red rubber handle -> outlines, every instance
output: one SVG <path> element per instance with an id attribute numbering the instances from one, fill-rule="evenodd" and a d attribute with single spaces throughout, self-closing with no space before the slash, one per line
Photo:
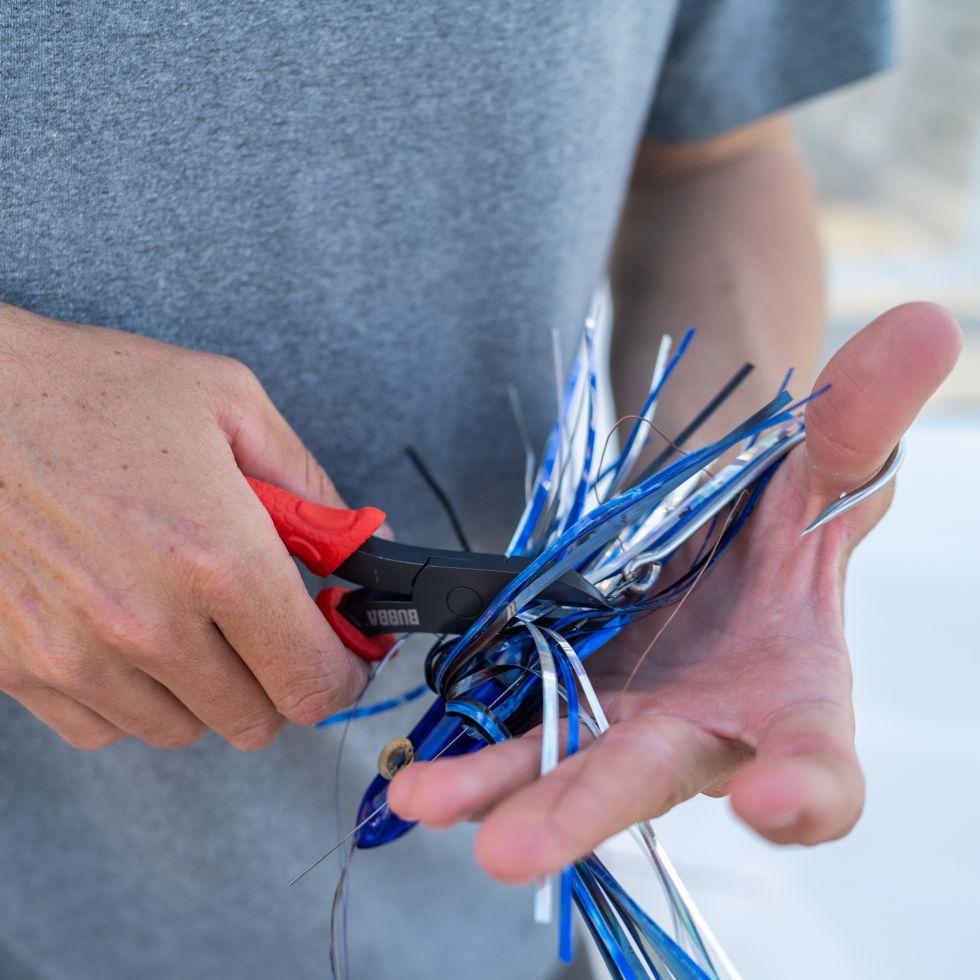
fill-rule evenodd
<path id="1" fill-rule="evenodd" d="M 331 508 L 308 501 L 280 488 L 247 476 L 248 483 L 270 515 L 277 531 L 290 553 L 302 561 L 311 572 L 322 577 L 328 577 L 385 522 L 386 514 L 377 508 L 369 507 L 352 510 Z M 346 589 L 334 587 L 322 590 L 315 601 L 339 638 L 351 652 L 368 661 L 382 660 L 396 640 L 390 635 L 366 636 L 345 618 L 337 607 Z"/>
<path id="2" fill-rule="evenodd" d="M 330 587 L 322 590 L 316 597 L 316 603 L 334 631 L 347 648 L 366 661 L 379 661 L 383 659 L 395 643 L 395 637 L 391 634 L 381 634 L 369 637 L 360 632 L 343 614 L 338 607 L 339 602 L 349 590 L 342 587 Z"/>
<path id="3" fill-rule="evenodd" d="M 386 514 L 373 506 L 353 510 L 331 508 L 308 501 L 281 488 L 247 476 L 248 482 L 271 517 L 278 533 L 291 554 L 300 559 L 310 571 L 321 577 L 328 577 L 385 522 Z"/>

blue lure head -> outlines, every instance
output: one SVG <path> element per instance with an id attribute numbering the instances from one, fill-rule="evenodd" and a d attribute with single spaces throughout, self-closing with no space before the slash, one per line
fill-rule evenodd
<path id="1" fill-rule="evenodd" d="M 429 708 L 408 737 L 413 746 L 415 760 L 430 761 L 436 757 L 465 754 L 479 747 L 483 742 L 468 736 L 460 719 L 446 716 L 445 703 L 440 697 Z M 362 798 L 357 817 L 358 825 L 365 821 L 355 836 L 355 846 L 363 849 L 377 847 L 398 839 L 416 824 L 401 819 L 387 805 L 387 791 L 390 781 L 379 775 L 373 779 Z"/>

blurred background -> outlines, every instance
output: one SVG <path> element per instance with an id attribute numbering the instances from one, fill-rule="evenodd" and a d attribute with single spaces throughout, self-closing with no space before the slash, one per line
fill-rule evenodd
<path id="1" fill-rule="evenodd" d="M 942 392 L 937 404 L 976 410 L 980 396 L 978 333 L 980 329 L 980 4 L 975 0 L 905 0 L 899 3 L 901 60 L 897 70 L 809 103 L 795 113 L 821 198 L 824 238 L 828 250 L 832 348 L 883 309 L 913 298 L 935 299 L 951 308 L 968 331 L 969 342 L 958 372 Z"/>
<path id="2" fill-rule="evenodd" d="M 976 0 L 907 0 L 899 4 L 902 54 L 898 70 L 803 106 L 796 115 L 820 194 L 829 268 L 830 326 L 827 355 L 863 324 L 890 306 L 912 299 L 931 299 L 950 307 L 966 330 L 966 347 L 958 368 L 915 424 L 892 512 L 856 554 L 848 579 L 848 637 L 854 662 L 858 742 L 868 784 L 866 815 L 847 839 L 814 849 L 771 847 L 742 828 L 721 801 L 696 798 L 655 823 L 685 881 L 745 980 L 816 980 L 823 977 L 920 979 L 977 974 L 971 963 L 975 912 L 980 908 L 980 846 L 975 828 L 980 811 L 980 645 L 973 606 L 980 581 L 980 524 L 974 508 L 980 479 L 980 2 Z M 637 872 L 636 852 L 616 839 L 606 851 L 625 883 L 654 900 L 648 876 Z"/>

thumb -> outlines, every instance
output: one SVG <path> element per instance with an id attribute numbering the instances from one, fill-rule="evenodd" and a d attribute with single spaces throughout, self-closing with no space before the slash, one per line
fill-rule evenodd
<path id="1" fill-rule="evenodd" d="M 346 505 L 327 474 L 275 406 L 256 376 L 246 367 L 236 365 L 236 377 L 227 402 L 219 412 L 219 420 L 240 469 L 245 474 L 273 484 L 314 502 L 328 506 L 342 508 Z"/>
<path id="2" fill-rule="evenodd" d="M 829 390 L 806 405 L 806 476 L 808 492 L 819 496 L 823 505 L 873 477 L 926 402 L 953 369 L 962 347 L 962 331 L 951 313 L 938 305 L 920 302 L 903 305 L 886 312 L 848 341 L 833 357 L 816 380 L 815 391 L 829 384 Z"/>

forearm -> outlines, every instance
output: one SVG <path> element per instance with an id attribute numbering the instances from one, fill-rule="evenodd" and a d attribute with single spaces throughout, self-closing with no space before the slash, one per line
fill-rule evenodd
<path id="1" fill-rule="evenodd" d="M 612 371 L 619 415 L 636 414 L 644 400 L 661 335 L 670 332 L 677 342 L 688 326 L 698 330 L 690 353 L 678 367 L 656 417 L 656 425 L 667 435 L 674 436 L 746 360 L 757 368 L 691 444 L 702 443 L 718 435 L 773 396 L 787 368 L 796 368 L 795 392 L 806 393 L 816 371 L 824 318 L 822 263 L 816 229 L 814 205 L 805 169 L 786 122 L 772 119 L 732 137 L 699 145 L 671 147 L 643 144 L 611 267 L 617 317 L 612 350 Z M 664 447 L 657 436 L 650 441 L 654 452 Z"/>

